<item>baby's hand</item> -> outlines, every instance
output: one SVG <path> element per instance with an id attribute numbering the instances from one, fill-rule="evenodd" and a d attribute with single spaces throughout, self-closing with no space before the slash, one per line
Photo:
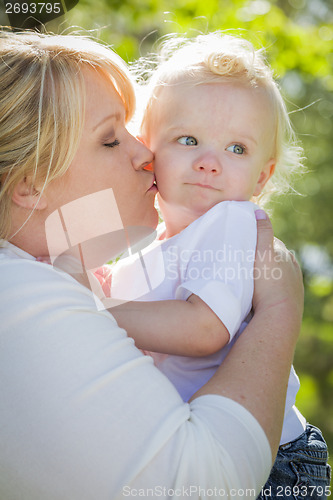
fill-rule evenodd
<path id="1" fill-rule="evenodd" d="M 111 268 L 108 266 L 103 266 L 99 268 L 93 273 L 98 280 L 102 288 L 105 297 L 111 297 L 111 289 L 112 279 Z"/>

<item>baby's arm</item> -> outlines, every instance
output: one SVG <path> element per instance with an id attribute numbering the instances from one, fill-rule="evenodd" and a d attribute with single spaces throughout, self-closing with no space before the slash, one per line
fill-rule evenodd
<path id="1" fill-rule="evenodd" d="M 187 300 L 168 300 L 145 302 L 126 302 L 108 309 L 117 321 L 118 325 L 126 330 L 129 336 L 134 339 L 137 347 L 143 350 L 172 354 L 197 357 L 212 354 L 223 348 L 229 341 L 230 336 L 227 329 L 219 318 L 205 302 L 193 293 Z M 91 283 L 87 280 L 86 276 L 72 273 L 73 277 L 82 284 L 90 288 Z M 46 257 L 39 257 L 38 261 L 50 264 L 50 259 Z M 104 304 L 107 308 L 107 298 Z"/>
<path id="2" fill-rule="evenodd" d="M 135 341 L 137 347 L 141 349 L 163 353 L 197 357 L 212 354 L 225 346 L 229 341 L 229 332 L 222 322 L 207 304 L 197 296 L 193 294 L 185 301 L 181 300 L 167 300 L 147 302 L 128 302 L 110 309 L 111 314 L 115 317 L 120 327 L 124 328 Z"/>

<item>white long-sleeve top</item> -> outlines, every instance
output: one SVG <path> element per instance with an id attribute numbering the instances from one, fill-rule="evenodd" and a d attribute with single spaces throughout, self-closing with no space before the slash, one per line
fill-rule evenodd
<path id="1" fill-rule="evenodd" d="M 97 308 L 92 293 L 68 275 L 36 261 L 33 257 L 6 242 L 0 254 L 0 500 L 115 500 L 133 497 L 211 499 L 229 495 L 235 498 L 256 498 L 270 471 L 272 460 L 269 444 L 261 426 L 246 409 L 231 400 L 215 395 L 201 396 L 189 404 L 183 402 L 170 382 L 154 365 L 150 358 L 142 355 L 108 312 Z"/>

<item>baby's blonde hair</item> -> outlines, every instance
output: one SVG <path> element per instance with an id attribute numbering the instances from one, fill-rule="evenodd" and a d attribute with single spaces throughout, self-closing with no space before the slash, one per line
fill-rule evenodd
<path id="1" fill-rule="evenodd" d="M 0 238 L 8 238 L 10 234 L 10 213 L 11 199 L 14 188 L 19 181 L 29 176 L 45 185 L 66 172 L 76 152 L 80 138 L 84 121 L 85 103 L 85 89 L 82 68 L 91 68 L 99 72 L 103 78 L 108 78 L 124 103 L 127 121 L 132 117 L 135 107 L 135 97 L 134 88 L 128 71 L 122 59 L 107 47 L 83 36 L 38 34 L 34 32 L 19 32 L 1 31 L 0 36 Z"/>
<path id="2" fill-rule="evenodd" d="M 158 104 L 161 89 L 166 86 L 189 84 L 198 85 L 213 83 L 225 83 L 232 82 L 254 88 L 258 87 L 266 91 L 271 103 L 276 125 L 275 147 L 274 156 L 276 160 L 276 166 L 274 176 L 266 185 L 263 191 L 255 201 L 264 203 L 272 192 L 284 193 L 291 189 L 291 179 L 294 174 L 302 170 L 302 149 L 299 145 L 292 127 L 286 107 L 278 86 L 273 77 L 272 71 L 265 60 L 263 50 L 256 50 L 250 42 L 242 38 L 217 32 L 206 35 L 200 35 L 192 39 L 177 37 L 170 38 L 161 45 L 161 49 L 150 67 L 141 62 L 135 68 L 142 68 L 139 77 L 145 88 L 145 108 L 142 114 L 141 129 L 140 133 L 147 140 L 149 135 L 154 109 Z"/>

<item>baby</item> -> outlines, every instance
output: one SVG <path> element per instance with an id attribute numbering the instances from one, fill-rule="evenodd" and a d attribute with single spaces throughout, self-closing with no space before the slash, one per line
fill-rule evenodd
<path id="1" fill-rule="evenodd" d="M 141 138 L 155 154 L 154 168 L 158 190 L 158 201 L 164 223 L 157 240 L 138 256 L 120 261 L 112 277 L 111 297 L 130 301 L 112 309 L 112 314 L 134 339 L 139 348 L 151 351 L 157 366 L 173 383 L 186 402 L 210 378 L 251 316 L 253 285 L 253 268 L 256 245 L 256 211 L 261 198 L 275 189 L 283 191 L 289 184 L 290 176 L 301 166 L 300 153 L 281 94 L 260 51 L 256 51 L 249 42 L 236 37 L 211 34 L 185 42 L 176 47 L 169 42 L 169 53 L 163 52 L 160 63 L 149 82 L 149 95 L 141 126 Z M 303 497 L 325 498 L 325 487 L 329 485 L 326 445 L 319 430 L 308 424 L 295 406 L 295 398 L 300 384 L 293 367 L 289 379 L 281 446 L 271 475 L 260 498 L 286 498 L 303 493 Z"/>

